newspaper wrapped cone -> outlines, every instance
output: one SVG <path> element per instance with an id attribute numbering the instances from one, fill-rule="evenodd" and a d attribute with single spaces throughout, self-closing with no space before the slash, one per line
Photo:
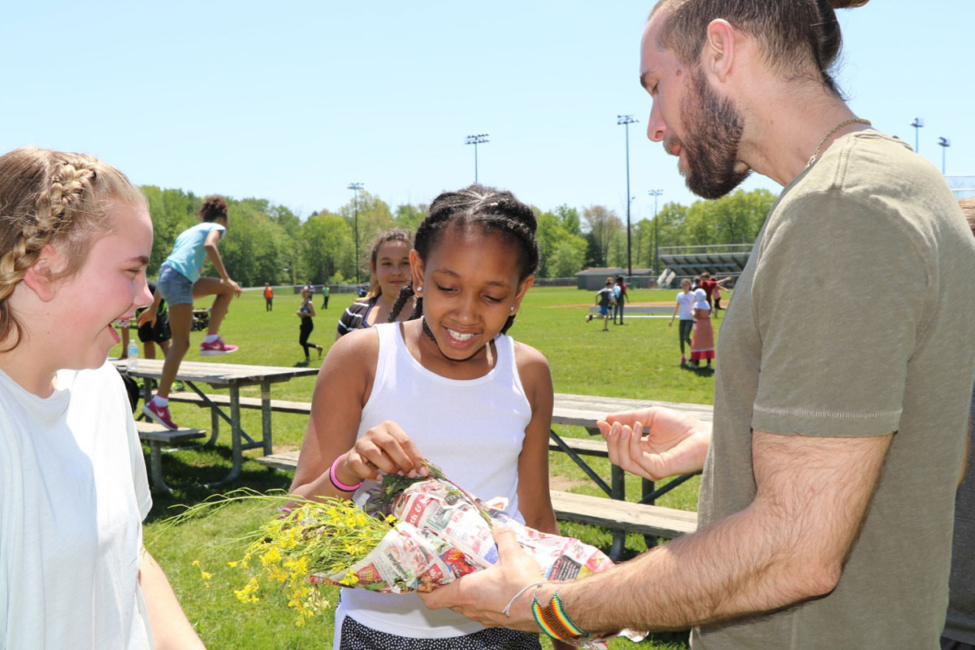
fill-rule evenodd
<path id="1" fill-rule="evenodd" d="M 498 561 L 498 551 L 491 533 L 492 525 L 502 524 L 512 529 L 519 543 L 541 566 L 547 579 L 559 581 L 575 580 L 612 567 L 612 561 L 598 549 L 576 539 L 542 533 L 523 525 L 500 510 L 488 506 L 438 473 L 438 478 L 412 479 L 389 476 L 373 495 L 375 501 L 365 503 L 365 509 L 378 515 L 395 517 L 399 522 L 366 557 L 347 569 L 330 575 L 314 574 L 312 580 L 388 593 L 402 593 L 412 590 L 427 592 L 475 571 L 487 568 Z M 607 637 L 590 637 L 581 642 L 582 647 L 605 648 Z M 623 635 L 634 640 L 642 639 L 642 635 L 624 630 Z"/>

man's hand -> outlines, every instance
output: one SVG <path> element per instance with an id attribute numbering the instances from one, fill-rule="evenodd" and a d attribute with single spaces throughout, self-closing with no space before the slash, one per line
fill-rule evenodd
<path id="1" fill-rule="evenodd" d="M 597 422 L 600 430 L 607 443 L 610 462 L 627 471 L 654 481 L 670 476 L 700 471 L 703 467 L 711 439 L 710 427 L 695 418 L 667 408 L 657 407 L 643 410 L 611 415 L 604 421 Z M 643 435 L 643 427 L 647 427 L 647 436 Z"/>
<path id="2" fill-rule="evenodd" d="M 472 573 L 430 593 L 418 593 L 429 609 L 449 608 L 488 627 L 503 627 L 537 633 L 539 629 L 533 618 L 530 607 L 534 588 L 527 589 L 510 608 L 508 617 L 502 611 L 518 592 L 544 579 L 542 569 L 533 558 L 521 549 L 512 530 L 500 525 L 492 531 L 499 553 L 499 559 L 496 565 L 486 570 Z"/>

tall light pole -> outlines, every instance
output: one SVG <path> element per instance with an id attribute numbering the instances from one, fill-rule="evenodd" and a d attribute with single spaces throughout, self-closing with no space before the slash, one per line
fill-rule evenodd
<path id="1" fill-rule="evenodd" d="M 919 140 L 918 136 L 920 128 L 924 127 L 924 119 L 915 116 L 913 123 L 912 121 L 911 126 L 915 128 L 915 153 L 919 153 Z"/>
<path id="2" fill-rule="evenodd" d="M 475 183 L 478 183 L 478 166 L 477 145 L 480 144 L 489 142 L 489 133 L 483 133 L 481 134 L 468 135 L 465 139 L 465 145 L 474 145 L 475 155 Z"/>
<path id="3" fill-rule="evenodd" d="M 628 275 L 632 277 L 631 240 L 631 206 L 632 198 L 630 192 L 628 130 L 629 124 L 638 122 L 638 120 L 631 115 L 617 115 L 617 125 L 625 125 L 626 151 L 626 163 L 627 201 L 627 257 Z"/>
<path id="4" fill-rule="evenodd" d="M 947 148 L 951 146 L 950 140 L 943 137 L 939 137 L 938 145 L 942 147 L 942 174 L 945 175 L 945 155 Z"/>
<path id="5" fill-rule="evenodd" d="M 360 261 L 359 256 L 358 214 L 358 204 L 357 199 L 359 190 L 363 189 L 363 183 L 359 182 L 354 182 L 349 184 L 347 188 L 354 191 L 354 228 L 355 250 L 355 264 L 356 284 L 360 284 L 359 265 Z"/>
<path id="6" fill-rule="evenodd" d="M 653 189 L 648 191 L 648 195 L 653 196 L 654 200 L 654 251 L 653 269 L 655 274 L 659 274 L 658 269 L 659 249 L 658 242 L 658 238 L 657 207 L 657 198 L 663 194 L 663 189 Z"/>

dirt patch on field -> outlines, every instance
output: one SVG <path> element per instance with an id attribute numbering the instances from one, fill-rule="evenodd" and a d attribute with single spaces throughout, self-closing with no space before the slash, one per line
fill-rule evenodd
<path id="1" fill-rule="evenodd" d="M 625 306 L 629 307 L 644 306 L 672 306 L 676 303 L 673 301 L 659 301 L 655 302 L 626 302 Z M 561 305 L 548 306 L 544 308 L 561 309 L 577 309 L 581 308 L 585 309 L 594 305 L 590 303 L 585 304 Z"/>
<path id="2" fill-rule="evenodd" d="M 590 481 L 586 480 L 572 479 L 561 475 L 550 475 L 550 489 L 562 491 L 567 491 L 573 488 L 585 485 Z"/>

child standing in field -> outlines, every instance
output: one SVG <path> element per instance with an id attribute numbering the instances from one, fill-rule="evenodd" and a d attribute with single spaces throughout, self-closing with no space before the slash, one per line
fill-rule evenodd
<path id="1" fill-rule="evenodd" d="M 158 294 L 169 303 L 169 317 L 173 337 L 170 350 L 166 356 L 157 394 L 141 410 L 154 421 L 171 429 L 178 428 L 171 418 L 168 407 L 168 397 L 181 363 L 189 348 L 193 316 L 193 299 L 212 295 L 216 296 L 210 314 L 207 336 L 200 345 L 200 355 L 207 356 L 231 353 L 237 351 L 237 346 L 225 344 L 219 336 L 219 328 L 227 312 L 231 299 L 241 294 L 241 288 L 228 275 L 218 249 L 218 244 L 226 231 L 228 220 L 226 200 L 220 196 L 210 196 L 205 199 L 199 213 L 201 223 L 186 230 L 177 237 L 172 252 L 162 265 L 157 283 Z M 200 276 L 205 256 L 212 262 L 221 279 Z M 146 322 L 154 322 L 156 312 L 148 310 L 138 317 L 140 326 Z"/>
<path id="2" fill-rule="evenodd" d="M 706 361 L 706 368 L 710 369 L 715 356 L 714 333 L 710 317 L 711 313 L 711 307 L 707 300 L 707 296 L 704 288 L 698 288 L 692 294 L 695 298 L 693 309 L 694 326 L 691 347 L 692 352 L 689 367 L 697 369 L 701 361 Z"/>
<path id="3" fill-rule="evenodd" d="M 90 156 L 28 148 L 0 155 L 0 586 L 0 648 L 51 650 L 66 648 L 85 650 L 171 648 L 198 649 L 204 647 L 183 614 L 163 571 L 142 545 L 142 523 L 152 506 L 141 446 L 121 377 L 107 360 L 108 351 L 120 342 L 112 322 L 133 318 L 135 310 L 152 302 L 144 276 L 152 241 L 152 225 L 144 198 L 122 173 Z"/>
<path id="4" fill-rule="evenodd" d="M 409 254 L 412 247 L 412 237 L 407 230 L 393 229 L 381 233 L 373 242 L 370 255 L 370 286 L 364 300 L 355 302 L 346 309 L 338 322 L 336 339 L 358 329 L 368 328 L 377 323 L 387 322 L 402 289 L 410 285 L 411 275 Z M 397 317 L 408 318 L 413 306 L 411 297 L 409 305 L 402 306 Z"/>
<path id="5" fill-rule="evenodd" d="M 613 279 L 607 278 L 604 288 L 597 292 L 595 296 L 595 302 L 599 307 L 599 313 L 603 320 L 604 324 L 603 331 L 608 331 L 608 322 L 610 315 L 610 309 L 615 303 L 614 292 L 615 294 Z M 593 321 L 593 316 L 590 312 L 585 319 L 587 323 Z"/>
<path id="6" fill-rule="evenodd" d="M 273 290 L 269 283 L 266 283 L 263 294 L 266 302 L 266 311 L 273 311 Z"/>
<path id="7" fill-rule="evenodd" d="M 618 275 L 613 288 L 613 320 L 615 325 L 617 321 L 617 315 L 619 318 L 619 324 L 623 326 L 623 313 L 625 303 L 628 299 L 627 287 L 623 275 Z"/>
<path id="8" fill-rule="evenodd" d="M 314 391 L 312 412 L 291 491 L 302 496 L 338 496 L 362 502 L 366 490 L 385 473 L 425 475 L 424 458 L 440 466 L 460 487 L 484 498 L 503 497 L 508 500 L 507 514 L 549 534 L 558 531 L 548 491 L 548 440 L 554 393 L 548 363 L 538 351 L 505 335 L 532 283 L 539 259 L 534 212 L 508 193 L 474 184 L 458 192 L 443 193 L 431 204 L 428 216 L 420 223 L 411 255 L 412 285 L 397 303 L 415 291 L 417 320 L 380 324 L 340 339 L 327 354 Z M 536 635 L 499 628 L 489 630 L 450 610 L 428 611 L 416 594 L 400 595 L 345 589 L 336 612 L 334 649 L 540 648 Z"/>
<path id="9" fill-rule="evenodd" d="M 323 350 L 323 346 L 308 342 L 310 335 L 314 328 L 314 323 L 313 319 L 316 315 L 311 295 L 306 288 L 302 288 L 301 293 L 302 301 L 296 314 L 300 319 L 299 343 L 303 349 L 305 357 L 305 365 L 310 362 L 309 348 L 316 349 L 320 358 Z"/>
<path id="10" fill-rule="evenodd" d="M 685 365 L 687 361 L 685 354 L 685 342 L 688 347 L 692 347 L 692 341 L 691 336 L 694 324 L 693 306 L 697 299 L 695 294 L 691 291 L 691 280 L 687 278 L 681 279 L 681 293 L 677 294 L 675 310 L 669 323 L 671 327 L 675 317 L 679 316 L 679 333 L 681 354 L 680 365 Z"/>

